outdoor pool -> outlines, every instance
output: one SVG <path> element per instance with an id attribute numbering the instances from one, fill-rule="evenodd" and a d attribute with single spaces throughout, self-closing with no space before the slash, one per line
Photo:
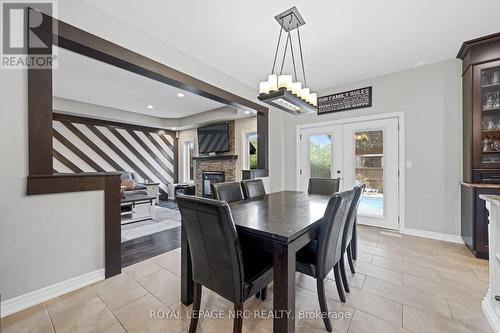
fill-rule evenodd
<path id="1" fill-rule="evenodd" d="M 384 201 L 383 195 L 363 195 L 358 209 L 358 214 L 365 215 L 383 217 Z"/>

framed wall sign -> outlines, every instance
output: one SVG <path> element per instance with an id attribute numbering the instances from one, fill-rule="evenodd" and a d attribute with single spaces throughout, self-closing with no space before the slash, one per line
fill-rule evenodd
<path id="1" fill-rule="evenodd" d="M 357 89 L 334 94 L 326 96 L 318 97 L 318 115 L 335 112 L 345 111 L 355 109 L 370 107 L 372 106 L 372 86 L 368 87 L 362 88 Z"/>

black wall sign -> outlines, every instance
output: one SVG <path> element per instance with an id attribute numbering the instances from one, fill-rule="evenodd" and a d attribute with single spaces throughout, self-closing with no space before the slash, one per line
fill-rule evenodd
<path id="1" fill-rule="evenodd" d="M 318 98 L 318 115 L 327 113 L 344 111 L 349 110 L 370 107 L 372 106 L 372 86 L 368 87 L 357 89 L 339 93 L 321 97 Z"/>

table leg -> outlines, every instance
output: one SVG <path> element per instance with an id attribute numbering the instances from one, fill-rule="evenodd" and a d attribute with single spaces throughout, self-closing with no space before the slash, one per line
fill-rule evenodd
<path id="1" fill-rule="evenodd" d="M 287 244 L 276 244 L 273 251 L 274 264 L 274 286 L 274 313 L 275 317 L 273 323 L 273 333 L 291 333 L 295 332 L 295 268 L 296 266 L 295 259 L 296 254 L 294 250 L 289 248 Z"/>
<path id="2" fill-rule="evenodd" d="M 353 261 L 357 259 L 357 217 L 354 221 L 353 234 L 352 233 L 351 245 L 351 249 Z"/>
<path id="3" fill-rule="evenodd" d="M 194 283 L 192 277 L 192 269 L 191 258 L 186 233 L 184 229 L 183 225 L 181 225 L 181 302 L 187 306 L 193 303 L 193 297 Z"/>

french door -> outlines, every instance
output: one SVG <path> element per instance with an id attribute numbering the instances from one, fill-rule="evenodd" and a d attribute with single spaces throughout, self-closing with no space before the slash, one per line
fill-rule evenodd
<path id="1" fill-rule="evenodd" d="M 398 118 L 383 119 L 363 122 L 347 123 L 339 125 L 302 129 L 300 133 L 300 149 L 299 190 L 307 191 L 309 177 L 332 178 L 341 178 L 341 190 L 351 189 L 355 185 L 363 182 L 366 186 L 358 210 L 358 223 L 397 230 L 399 226 L 398 212 L 399 204 L 398 184 L 399 178 L 398 140 Z"/>

